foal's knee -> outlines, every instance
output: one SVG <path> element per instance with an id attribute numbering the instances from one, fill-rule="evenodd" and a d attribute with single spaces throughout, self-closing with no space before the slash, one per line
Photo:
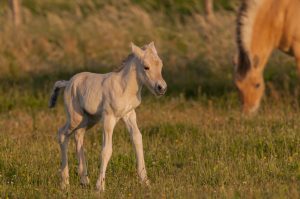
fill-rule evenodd
<path id="1" fill-rule="evenodd" d="M 138 131 L 134 133 L 133 132 L 132 137 L 135 141 L 143 139 L 142 138 L 142 134 Z"/>
<path id="2" fill-rule="evenodd" d="M 132 140 L 134 144 L 140 144 L 142 141 L 142 134 L 140 132 L 136 132 L 132 134 Z"/>

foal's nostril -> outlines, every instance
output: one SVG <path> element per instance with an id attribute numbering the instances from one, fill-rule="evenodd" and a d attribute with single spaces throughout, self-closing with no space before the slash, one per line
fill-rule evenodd
<path id="1" fill-rule="evenodd" d="M 156 91 L 161 95 L 163 95 L 166 91 L 166 87 L 163 86 L 159 84 L 157 84 L 156 87 Z"/>
<path id="2" fill-rule="evenodd" d="M 161 85 L 158 85 L 157 88 L 159 91 L 162 91 L 163 89 Z"/>

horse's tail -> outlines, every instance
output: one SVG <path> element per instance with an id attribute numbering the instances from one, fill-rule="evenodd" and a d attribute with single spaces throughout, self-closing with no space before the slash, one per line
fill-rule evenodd
<path id="1" fill-rule="evenodd" d="M 69 81 L 61 80 L 62 81 L 57 81 L 54 85 L 51 96 L 49 102 L 49 108 L 53 108 L 56 104 L 60 89 L 66 87 L 68 85 Z"/>

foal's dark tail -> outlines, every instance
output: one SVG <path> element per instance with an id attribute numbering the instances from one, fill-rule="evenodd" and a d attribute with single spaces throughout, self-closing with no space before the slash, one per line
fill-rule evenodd
<path id="1" fill-rule="evenodd" d="M 53 108 L 56 104 L 60 89 L 66 87 L 68 85 L 69 81 L 61 80 L 62 81 L 57 81 L 54 86 L 52 92 L 51 97 L 49 101 L 49 108 Z"/>

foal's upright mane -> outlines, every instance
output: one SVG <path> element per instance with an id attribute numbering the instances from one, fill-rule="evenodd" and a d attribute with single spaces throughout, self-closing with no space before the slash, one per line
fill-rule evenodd
<path id="1" fill-rule="evenodd" d="M 130 53 L 122 62 L 120 66 L 114 70 L 116 71 L 114 72 L 118 72 L 122 70 L 128 63 L 129 62 L 133 59 L 135 55 L 132 53 Z M 142 50 L 145 50 L 147 46 L 146 44 L 145 46 L 141 47 Z"/>
<path id="2" fill-rule="evenodd" d="M 114 70 L 116 71 L 114 72 L 118 72 L 122 70 L 128 63 L 129 62 L 134 58 L 134 54 L 132 53 L 130 53 L 122 62 L 120 66 Z"/>
<path id="3" fill-rule="evenodd" d="M 250 70 L 251 64 L 251 60 L 252 58 L 250 52 L 250 48 L 252 40 L 253 27 L 254 25 L 255 19 L 259 6 L 263 0 L 243 0 L 238 13 L 237 24 L 237 30 L 236 30 L 238 53 L 237 73 L 241 76 L 244 77 L 249 70 Z"/>

